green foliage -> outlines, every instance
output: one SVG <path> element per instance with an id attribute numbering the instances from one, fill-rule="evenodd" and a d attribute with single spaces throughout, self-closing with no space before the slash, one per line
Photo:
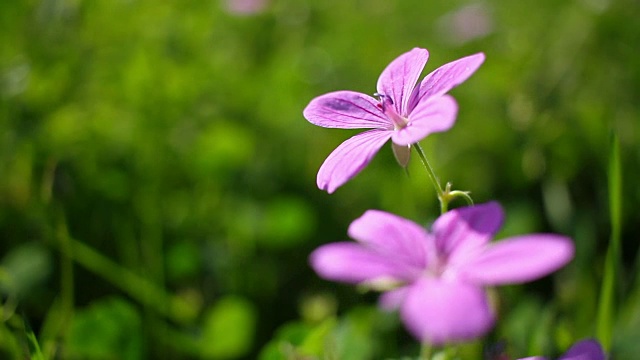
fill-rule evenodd
<path id="1" fill-rule="evenodd" d="M 218 301 L 213 308 L 209 310 L 205 313 L 203 333 L 200 339 L 200 345 L 201 353 L 204 357 L 214 359 L 225 359 L 236 358 L 247 353 L 251 347 L 255 330 L 256 316 L 255 310 L 252 304 L 245 299 L 229 296 Z"/>
<path id="2" fill-rule="evenodd" d="M 69 358 L 102 359 L 116 358 L 121 359 L 137 359 L 142 358 L 142 335 L 141 318 L 139 312 L 128 302 L 117 298 L 101 299 L 89 307 L 76 312 L 70 325 L 64 352 Z"/>
<path id="3" fill-rule="evenodd" d="M 635 0 L 533 1 L 505 1 L 270 0 L 264 12 L 241 16 L 224 11 L 225 0 L 0 1 L 0 310 L 0 358 L 19 359 L 33 356 L 38 344 L 42 358 L 151 359 L 366 359 L 415 357 L 419 350 L 395 317 L 374 310 L 374 297 L 319 280 L 308 267 L 307 254 L 319 244 L 346 239 L 347 225 L 369 208 L 384 209 L 426 224 L 438 215 L 438 203 L 417 157 L 410 160 L 407 177 L 386 145 L 366 170 L 331 196 L 315 188 L 316 171 L 329 153 L 354 132 L 314 127 L 304 120 L 301 111 L 312 97 L 342 88 L 373 94 L 378 74 L 391 59 L 415 46 L 430 49 L 428 70 L 465 55 L 484 50 L 488 59 L 475 76 L 452 92 L 460 106 L 457 125 L 449 132 L 431 136 L 421 143 L 441 182 L 452 181 L 455 189 L 469 190 L 477 203 L 495 199 L 506 206 L 507 220 L 501 236 L 533 232 L 560 232 L 576 239 L 576 260 L 559 274 L 531 285 L 501 290 L 495 297 L 501 318 L 496 329 L 484 342 L 459 349 L 461 358 L 474 358 L 503 339 L 513 357 L 559 353 L 578 338 L 596 335 L 596 318 L 606 250 L 613 225 L 619 230 L 620 252 L 607 321 L 612 330 L 611 350 L 616 358 L 633 358 L 640 332 L 640 262 L 637 255 L 639 187 L 634 186 L 639 175 L 640 57 L 638 50 L 640 5 Z M 607 189 L 611 132 L 619 138 L 619 188 Z M 464 25 L 486 20 L 488 33 L 464 39 Z M 469 3 L 481 10 L 472 22 L 454 20 Z M 306 299 L 330 292 L 333 299 L 315 308 Z M 24 329 L 27 319 L 34 331 Z"/>
<path id="4" fill-rule="evenodd" d="M 20 298 L 34 291 L 39 285 L 41 287 L 52 271 L 52 262 L 51 255 L 47 249 L 41 245 L 36 243 L 26 243 L 15 247 L 0 260 L 0 289 L 5 295 Z"/>
<path id="5" fill-rule="evenodd" d="M 260 360 L 331 359 L 357 360 L 374 358 L 378 354 L 393 355 L 393 348 L 384 336 L 388 336 L 388 331 L 398 325 L 391 316 L 382 313 L 372 307 L 356 307 L 340 318 L 328 317 L 318 323 L 302 322 L 292 322 L 282 327 L 260 354 Z"/>

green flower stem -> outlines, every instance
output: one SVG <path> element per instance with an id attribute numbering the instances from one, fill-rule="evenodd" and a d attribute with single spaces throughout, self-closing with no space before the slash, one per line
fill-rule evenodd
<path id="1" fill-rule="evenodd" d="M 426 157 L 419 143 L 412 144 L 413 145 L 427 171 L 427 173 L 436 191 L 440 206 L 441 214 L 446 213 L 450 202 L 457 197 L 462 197 L 470 206 L 474 204 L 473 200 L 469 194 L 469 192 L 456 190 L 451 191 L 451 183 L 447 183 L 445 189 L 443 190 L 433 169 Z"/>
<path id="2" fill-rule="evenodd" d="M 447 211 L 448 207 L 448 199 L 446 199 L 444 190 L 442 188 L 432 167 L 426 157 L 422 148 L 418 142 L 413 145 L 427 171 L 427 173 L 436 191 L 437 195 L 440 205 L 441 213 L 443 214 Z"/>
<path id="3" fill-rule="evenodd" d="M 609 169 L 608 173 L 609 189 L 609 207 L 611 227 L 610 241 L 605 260 L 603 280 L 598 307 L 597 336 L 606 352 L 610 351 L 615 315 L 615 302 L 614 295 L 616 291 L 616 276 L 620 255 L 620 241 L 622 210 L 622 170 L 621 166 L 619 142 L 618 138 L 614 134 L 611 144 L 611 152 L 609 160 Z"/>
<path id="4" fill-rule="evenodd" d="M 451 191 L 447 192 L 451 199 L 452 199 L 456 197 L 463 197 L 469 206 L 474 206 L 474 202 L 473 200 L 469 194 L 469 192 L 465 191 L 453 190 L 455 191 Z M 447 183 L 448 187 L 450 187 L 450 183 Z"/>

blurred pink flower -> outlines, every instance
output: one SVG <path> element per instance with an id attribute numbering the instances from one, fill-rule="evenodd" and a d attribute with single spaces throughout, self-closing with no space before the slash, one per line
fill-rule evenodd
<path id="1" fill-rule="evenodd" d="M 304 110 L 303 114 L 308 121 L 316 125 L 329 128 L 356 129 L 360 128 L 371 129 L 348 139 L 332 152 L 319 169 L 317 180 L 318 187 L 331 193 L 359 173 L 371 160 L 384 143 L 391 139 L 398 160 L 407 159 L 409 146 L 423 139 L 431 133 L 446 131 L 453 126 L 457 113 L 457 104 L 451 96 L 445 94 L 471 76 L 484 61 L 484 54 L 480 53 L 466 57 L 444 65 L 429 74 L 416 86 L 418 80 L 428 59 L 429 54 L 426 49 L 415 48 L 393 60 L 384 70 L 377 81 L 377 99 L 362 93 L 350 91 L 337 91 L 314 98 Z"/>
<path id="2" fill-rule="evenodd" d="M 439 19 L 437 23 L 437 29 L 441 38 L 447 40 L 453 44 L 460 45 L 473 40 L 487 36 L 493 31 L 494 25 L 490 9 L 485 3 L 475 3 L 474 4 L 466 5 L 458 9 L 451 13 L 446 14 Z"/>
<path id="3" fill-rule="evenodd" d="M 545 234 L 533 234 L 520 236 L 494 243 L 489 242 L 502 225 L 503 211 L 496 202 L 452 210 L 439 217 L 432 226 L 432 232 L 428 232 L 418 224 L 392 214 L 376 210 L 369 210 L 351 224 L 347 233 L 359 243 L 343 242 L 324 245 L 315 250 L 310 257 L 311 266 L 321 277 L 331 280 L 358 284 L 385 291 L 381 298 L 381 306 L 387 310 L 400 309 L 400 316 L 410 332 L 420 340 L 436 344 L 473 339 L 486 333 L 494 324 L 495 316 L 483 287 L 526 282 L 548 275 L 563 266 L 573 258 L 574 248 L 572 241 L 564 236 Z"/>
<path id="4" fill-rule="evenodd" d="M 268 0 L 224 0 L 224 5 L 226 10 L 230 13 L 238 15 L 250 15 L 258 13 L 264 10 L 268 4 Z"/>
<path id="5" fill-rule="evenodd" d="M 586 339 L 588 340 L 583 340 L 576 343 L 564 354 L 557 360 L 606 360 L 606 356 L 600 344 L 596 340 L 590 339 Z M 545 360 L 548 358 L 542 357 L 530 357 L 524 358 L 518 360 Z"/>

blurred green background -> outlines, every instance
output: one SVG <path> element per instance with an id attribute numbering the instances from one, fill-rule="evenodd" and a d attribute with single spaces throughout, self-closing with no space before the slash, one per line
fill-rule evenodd
<path id="1" fill-rule="evenodd" d="M 506 207 L 507 219 L 501 236 L 546 231 L 568 234 L 576 240 L 577 254 L 572 264 L 552 277 L 524 286 L 502 288 L 496 293 L 502 318 L 489 338 L 462 348 L 470 359 L 503 346 L 514 356 L 556 354 L 577 339 L 593 335 L 604 253 L 610 232 L 606 173 L 612 133 L 620 138 L 623 170 L 623 254 L 616 296 L 617 319 L 613 350 L 620 360 L 640 352 L 640 297 L 637 292 L 639 222 L 640 120 L 640 5 L 637 0 L 513 1 L 268 0 L 252 11 L 233 10 L 231 1 L 71 0 L 3 0 L 0 11 L 0 359 L 44 358 L 48 359 L 378 359 L 417 355 L 418 348 L 395 316 L 375 311 L 375 295 L 320 280 L 307 266 L 307 256 L 318 244 L 345 239 L 349 223 L 369 208 L 384 209 L 428 225 L 438 214 L 437 200 L 426 175 L 415 157 L 406 176 L 386 145 L 364 172 L 330 196 L 316 188 L 315 175 L 322 161 L 338 144 L 356 132 L 313 127 L 301 115 L 312 97 L 343 88 L 373 94 L 379 73 L 392 59 L 416 46 L 430 49 L 427 71 L 463 56 L 483 50 L 488 60 L 472 78 L 452 92 L 461 108 L 453 130 L 431 136 L 421 143 L 440 177 L 461 190 L 470 190 L 477 203 L 496 199 Z"/>

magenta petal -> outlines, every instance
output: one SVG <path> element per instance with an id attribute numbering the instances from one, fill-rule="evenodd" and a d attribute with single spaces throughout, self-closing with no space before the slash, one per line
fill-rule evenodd
<path id="1" fill-rule="evenodd" d="M 394 311 L 400 308 L 406 297 L 408 292 L 411 287 L 409 286 L 405 286 L 400 288 L 383 293 L 380 297 L 378 302 L 380 307 L 381 308 L 386 311 Z"/>
<path id="2" fill-rule="evenodd" d="M 600 344 L 596 340 L 589 339 L 583 340 L 576 343 L 564 354 L 557 360 L 606 360 L 606 356 Z M 536 356 L 534 357 L 521 358 L 517 360 L 545 360 L 545 357 Z"/>
<path id="3" fill-rule="evenodd" d="M 474 258 L 469 260 L 458 267 L 460 274 L 469 280 L 484 285 L 497 285 L 521 283 L 534 280 L 550 274 L 565 265 L 574 257 L 574 244 L 569 238 L 557 235 L 545 234 L 531 234 L 512 238 L 492 244 Z"/>
<path id="4" fill-rule="evenodd" d="M 342 242 L 323 245 L 311 253 L 310 258 L 310 262 L 312 267 L 322 278 L 330 280 L 352 283 L 358 283 L 383 279 L 401 281 L 413 275 L 412 270 L 400 263 L 395 263 L 388 260 L 385 256 L 356 243 Z"/>
<path id="5" fill-rule="evenodd" d="M 557 360 L 605 360 L 606 356 L 603 349 L 597 341 L 590 339 L 580 341 L 575 344 L 562 356 Z"/>
<path id="6" fill-rule="evenodd" d="M 474 254 L 491 240 L 502 224 L 504 216 L 501 206 L 495 202 L 488 203 L 454 209 L 442 215 L 437 219 L 432 227 L 436 240 L 436 245 L 441 253 L 447 255 L 450 264 L 455 264 L 459 262 L 465 262 L 466 258 Z"/>
<path id="7" fill-rule="evenodd" d="M 377 88 L 378 93 L 388 96 L 393 100 L 395 110 L 398 115 L 406 115 L 405 109 L 408 101 L 429 57 L 427 49 L 415 48 L 410 51 L 401 55 L 390 63 L 383 71 L 378 79 Z"/>
<path id="8" fill-rule="evenodd" d="M 377 107 L 378 101 L 370 96 L 356 92 L 350 91 L 337 91 L 314 98 L 307 106 L 303 112 L 304 117 L 313 124 L 327 128 L 341 128 L 345 129 L 368 128 L 393 128 L 393 124 L 387 118 L 379 107 Z"/>
<path id="9" fill-rule="evenodd" d="M 416 267 L 422 269 L 426 268 L 427 263 L 427 247 L 430 240 L 430 236 L 423 227 L 411 221 L 387 212 L 376 210 L 368 210 L 359 218 L 353 221 L 348 230 L 349 236 L 373 248 L 389 257 Z"/>
<path id="10" fill-rule="evenodd" d="M 438 68 L 426 76 L 412 96 L 408 110 L 412 110 L 418 103 L 422 99 L 443 95 L 453 88 L 465 81 L 475 72 L 484 61 L 485 57 L 483 53 L 478 53 L 446 64 Z"/>
<path id="11" fill-rule="evenodd" d="M 346 140 L 331 153 L 319 169 L 317 177 L 317 184 L 319 188 L 331 193 L 359 173 L 372 159 L 377 152 L 391 136 L 392 131 L 376 130 L 370 130 L 354 136 Z"/>
<path id="12" fill-rule="evenodd" d="M 471 340 L 481 336 L 490 330 L 494 323 L 494 315 L 490 308 L 486 294 L 482 288 L 464 283 L 447 281 L 435 278 L 423 278 L 412 285 L 401 308 L 401 318 L 409 330 L 417 339 L 436 345 L 452 342 Z"/>
<path id="13" fill-rule="evenodd" d="M 409 116 L 409 121 L 406 127 L 394 132 L 392 140 L 395 144 L 402 145 L 407 145 L 415 143 L 423 139 L 427 136 L 432 133 L 445 131 L 450 129 L 455 122 L 458 108 L 454 98 L 448 95 L 445 95 L 440 97 L 429 99 L 418 104 Z"/>

